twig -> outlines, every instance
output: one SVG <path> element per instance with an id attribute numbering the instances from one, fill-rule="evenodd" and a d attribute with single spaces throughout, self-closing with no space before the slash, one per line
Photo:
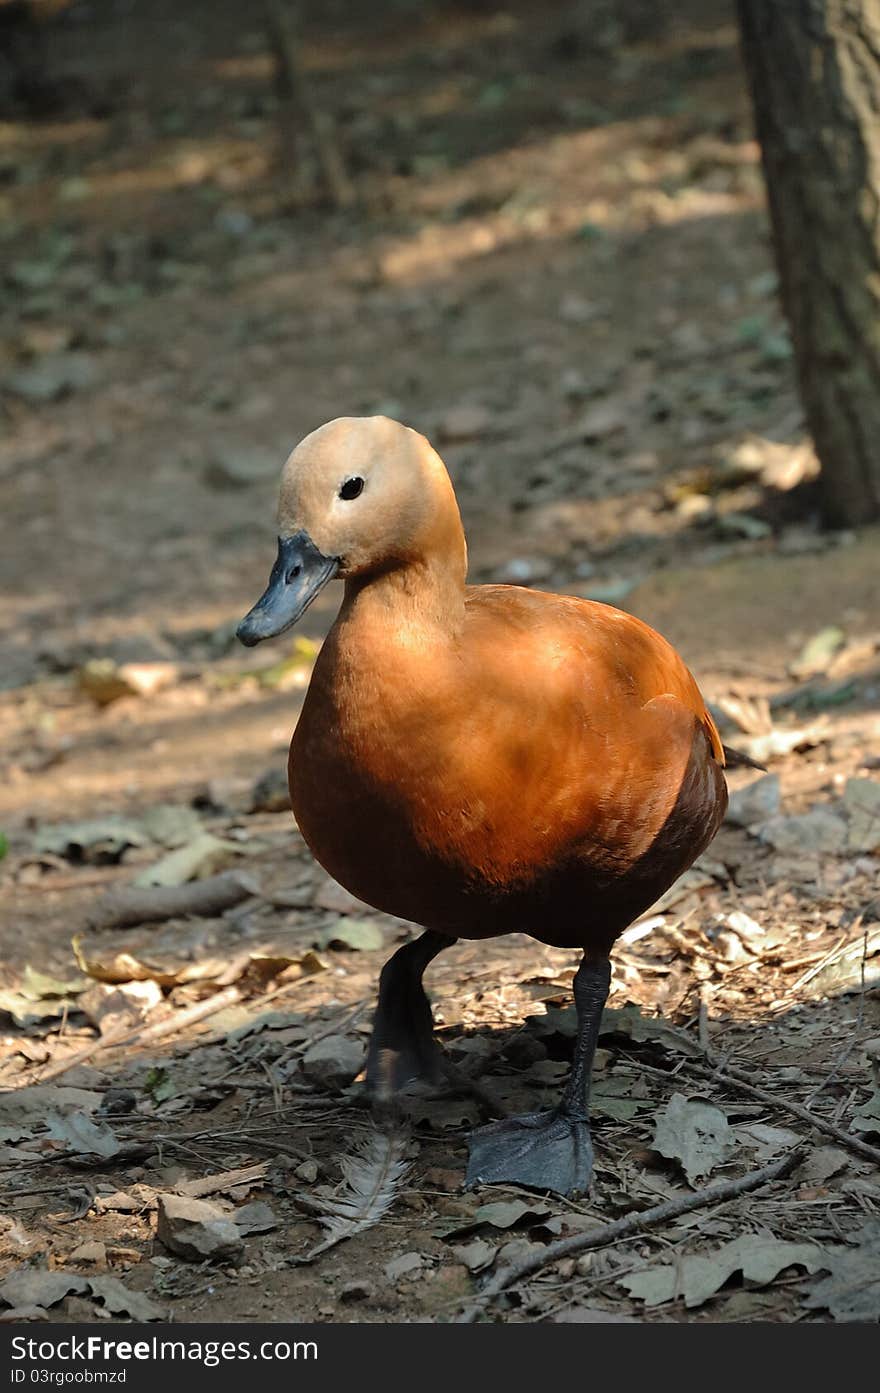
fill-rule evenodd
<path id="1" fill-rule="evenodd" d="M 28 1079 L 26 1087 L 33 1083 L 42 1084 L 61 1076 L 75 1066 L 88 1061 L 104 1050 L 124 1044 L 139 1044 L 161 1039 L 205 1018 L 230 1005 L 236 1004 L 242 1000 L 242 991 L 233 985 L 216 994 L 153 1024 L 126 1029 L 121 1027 L 98 1038 L 82 1050 L 64 1060 L 50 1066 L 35 1077 Z"/>
<path id="2" fill-rule="evenodd" d="M 710 1047 L 710 1040 L 708 1020 L 708 1002 L 710 990 L 707 982 L 701 982 L 699 990 L 699 1004 L 698 1033 L 699 1043 L 704 1052 L 708 1054 Z"/>
<path id="3" fill-rule="evenodd" d="M 804 1147 L 796 1147 L 780 1159 L 734 1180 L 724 1181 L 635 1214 L 631 1214 L 591 1232 L 577 1234 L 550 1244 L 537 1254 L 504 1267 L 470 1306 L 457 1317 L 457 1323 L 474 1323 L 496 1297 L 513 1285 L 560 1259 L 620 1241 L 654 1225 L 661 1224 L 697 1209 L 723 1203 L 787 1175 L 798 1165 L 805 1155 Z"/>
<path id="4" fill-rule="evenodd" d="M 231 871 L 181 886 L 125 887 L 112 889 L 95 906 L 90 917 L 90 926 L 95 929 L 122 928 L 184 916 L 211 917 L 259 893 L 258 886 L 252 878 L 241 872 Z"/>
<path id="5" fill-rule="evenodd" d="M 865 970 L 868 951 L 868 930 L 865 926 L 863 934 L 863 942 L 860 969 L 860 992 L 856 1020 L 849 1041 L 829 1073 L 807 1098 L 805 1106 L 809 1106 L 834 1081 L 839 1078 L 844 1067 L 854 1051 L 864 1023 L 865 989 Z M 859 914 L 857 922 L 861 923 L 863 916 Z"/>
<path id="6" fill-rule="evenodd" d="M 687 1060 L 682 1064 L 683 1069 L 717 1083 L 729 1080 L 743 1091 L 778 1109 L 789 1112 L 812 1127 L 833 1137 L 853 1151 L 876 1164 L 880 1164 L 880 1149 L 874 1147 L 819 1116 L 802 1105 L 777 1095 L 768 1090 L 755 1085 L 739 1070 L 727 1064 L 717 1069 L 709 1068 Z"/>
<path id="7" fill-rule="evenodd" d="M 788 994 L 795 994 L 843 951 L 855 941 L 848 930 L 838 942 L 837 942 L 787 988 Z M 858 917 L 857 930 L 861 922 L 861 916 Z"/>

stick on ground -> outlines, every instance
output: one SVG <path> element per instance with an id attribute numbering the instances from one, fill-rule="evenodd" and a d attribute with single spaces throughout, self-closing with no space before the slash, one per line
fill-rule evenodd
<path id="1" fill-rule="evenodd" d="M 254 879 L 239 871 L 228 871 L 223 873 L 179 886 L 125 887 L 114 889 L 97 902 L 89 919 L 93 929 L 128 928 L 142 923 L 162 921 L 182 916 L 212 917 L 260 892 Z"/>
<path id="2" fill-rule="evenodd" d="M 837 1140 L 857 1154 L 880 1165 L 880 1150 L 823 1118 L 806 1107 L 752 1083 L 744 1073 L 730 1065 L 714 1068 L 706 1067 L 688 1060 L 682 1065 L 683 1071 L 696 1074 L 715 1083 L 728 1083 L 773 1107 L 787 1112 Z"/>
<path id="3" fill-rule="evenodd" d="M 735 1180 L 724 1181 L 654 1207 L 625 1217 L 591 1232 L 577 1234 L 550 1244 L 536 1255 L 504 1267 L 470 1306 L 457 1317 L 457 1323 L 474 1323 L 496 1297 L 516 1283 L 561 1259 L 622 1240 L 657 1224 L 661 1224 L 697 1209 L 723 1203 L 787 1175 L 802 1161 L 806 1153 L 805 1148 L 797 1147 L 776 1161 Z"/>

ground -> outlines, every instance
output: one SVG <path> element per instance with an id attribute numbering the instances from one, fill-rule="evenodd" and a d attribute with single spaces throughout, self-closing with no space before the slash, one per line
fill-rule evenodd
<path id="1" fill-rule="evenodd" d="M 110 1274 L 173 1320 L 451 1320 L 508 1259 L 723 1178 L 739 1177 L 802 1144 L 794 1174 L 581 1256 L 554 1261 L 489 1311 L 508 1320 L 819 1320 L 857 1316 L 828 1286 L 871 1238 L 880 1200 L 880 1111 L 870 1043 L 880 1032 L 877 997 L 878 535 L 823 534 L 772 263 L 759 164 L 728 5 L 685 3 L 667 24 L 633 3 L 593 26 L 575 4 L 378 5 L 361 19 L 340 4 L 313 7 L 304 54 L 319 102 L 332 112 L 359 198 L 353 210 L 326 208 L 306 156 L 306 196 L 274 161 L 277 114 L 264 38 L 238 4 L 72 7 L 51 33 L 61 96 L 53 115 L 0 123 L 3 303 L 0 307 L 2 682 L 0 1098 L 0 1292 L 16 1320 L 45 1301 L 55 1319 L 127 1315 L 126 1297 L 97 1280 Z M 760 809 L 724 828 L 700 866 L 616 953 L 612 1008 L 639 1007 L 607 1020 L 596 1073 L 596 1182 L 584 1201 L 462 1189 L 468 1126 L 555 1098 L 570 1047 L 571 956 L 521 938 L 453 948 L 428 973 L 451 1076 L 443 1096 L 415 1101 L 404 1133 L 377 1132 L 357 1082 L 380 965 L 411 928 L 359 907 L 316 870 L 293 824 L 279 778 L 316 644 L 301 641 L 245 654 L 232 635 L 272 565 L 276 470 L 295 441 L 332 415 L 391 413 L 430 435 L 452 470 L 469 538 L 472 581 L 511 580 L 619 603 L 658 627 L 684 653 L 732 744 L 752 751 L 773 773 Z M 253 891 L 225 913 L 123 929 L 94 928 L 103 896 L 206 831 L 194 873 L 242 869 Z M 228 1260 L 193 1262 L 156 1238 L 158 1198 L 193 1183 L 227 1212 L 251 1198 L 270 1204 Z M 407 1162 L 377 1223 L 307 1262 L 357 1137 Z M 808 1246 L 742 1281 L 736 1262 L 697 1300 L 681 1273 L 742 1235 Z M 651 1304 L 626 1278 L 674 1254 L 680 1285 Z M 326 591 L 300 628 L 319 642 L 339 597 Z M 109 1032 L 165 1022 L 165 1032 L 113 1048 Z M 46 1270 L 72 1275 L 68 1295 L 39 1286 Z M 37 1275 L 32 1290 L 2 1284 L 21 1267 Z M 681 1162 L 702 1127 L 702 1151 Z"/>

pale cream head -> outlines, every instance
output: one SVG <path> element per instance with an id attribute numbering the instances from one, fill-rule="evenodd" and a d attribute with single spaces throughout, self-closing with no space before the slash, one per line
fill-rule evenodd
<path id="1" fill-rule="evenodd" d="M 282 539 L 304 530 L 322 554 L 340 559 L 339 576 L 349 578 L 412 563 L 441 561 L 464 576 L 467 555 L 455 493 L 442 460 L 423 436 L 388 417 L 340 417 L 311 432 L 294 450 L 283 467 L 278 508 L 278 532 Z"/>

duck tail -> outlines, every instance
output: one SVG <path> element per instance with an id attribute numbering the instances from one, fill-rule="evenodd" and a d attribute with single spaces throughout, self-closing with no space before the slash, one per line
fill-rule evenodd
<path id="1" fill-rule="evenodd" d="M 731 768 L 742 767 L 750 768 L 767 773 L 766 767 L 742 752 L 724 745 L 722 746 L 725 762 L 725 767 Z"/>

